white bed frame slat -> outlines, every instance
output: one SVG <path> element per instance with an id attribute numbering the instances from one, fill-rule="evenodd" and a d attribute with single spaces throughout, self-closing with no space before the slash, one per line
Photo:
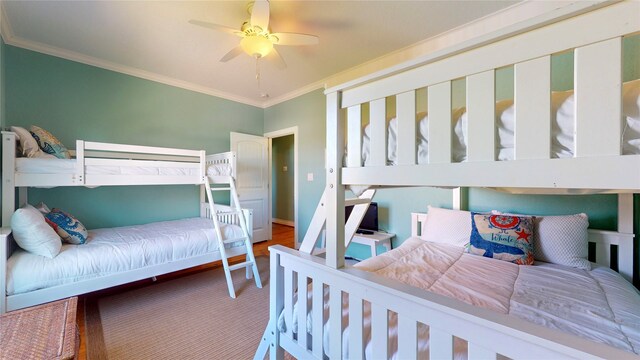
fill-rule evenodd
<path id="1" fill-rule="evenodd" d="M 527 159 L 549 159 L 551 149 L 551 103 L 550 99 L 551 89 L 551 57 L 547 55 L 542 57 L 514 65 L 515 77 L 515 132 L 514 136 L 516 160 Z"/>
<path id="2" fill-rule="evenodd" d="M 330 351 L 329 355 L 331 359 L 342 359 L 342 339 L 342 292 L 339 286 L 330 285 L 329 288 L 330 295 L 329 300 L 329 327 L 330 331 L 329 335 Z"/>
<path id="3" fill-rule="evenodd" d="M 428 134 L 435 134 L 433 136 L 428 137 L 428 163 L 450 163 L 452 159 L 452 111 L 451 88 L 451 81 L 446 82 L 428 87 L 428 114 L 429 118 L 428 127 Z"/>
<path id="4" fill-rule="evenodd" d="M 372 354 L 378 358 L 388 358 L 389 347 L 388 346 L 388 312 L 387 308 L 375 303 L 371 303 L 371 340 Z"/>
<path id="5" fill-rule="evenodd" d="M 347 116 L 348 130 L 347 167 L 358 167 L 362 166 L 362 130 L 361 107 L 360 105 L 349 107 Z"/>
<path id="6" fill-rule="evenodd" d="M 326 225 L 327 235 L 326 237 L 328 266 L 339 268 L 344 266 L 345 242 L 344 235 L 344 218 L 345 208 L 344 204 L 345 194 L 344 187 L 340 181 L 342 174 L 342 164 L 344 144 L 344 132 L 342 128 L 343 124 L 339 108 L 340 98 L 338 93 L 327 95 L 327 149 L 338 149 L 327 153 L 327 172 L 325 196 L 326 201 L 322 202 L 326 205 Z M 311 225 L 322 227 L 322 224 L 319 222 Z"/>
<path id="7" fill-rule="evenodd" d="M 323 342 L 324 336 L 323 332 L 324 316 L 323 310 L 324 296 L 324 285 L 322 281 L 315 277 L 312 284 L 312 292 L 313 296 L 312 303 L 312 317 L 313 321 L 312 326 L 312 351 L 315 357 L 321 359 L 323 355 Z"/>
<path id="8" fill-rule="evenodd" d="M 468 343 L 468 360 L 494 360 L 498 357 L 496 353 L 485 348 L 475 343 Z"/>
<path id="9" fill-rule="evenodd" d="M 418 352 L 417 331 L 417 323 L 415 319 L 403 313 L 398 313 L 398 359 L 417 359 Z M 430 359 L 442 359 L 439 357 L 435 357 L 431 356 Z"/>
<path id="10" fill-rule="evenodd" d="M 622 60 L 621 37 L 612 39 L 575 49 L 575 113 L 576 119 L 575 156 L 621 155 L 621 72 Z"/>
<path id="11" fill-rule="evenodd" d="M 401 165 L 411 165 L 416 164 L 416 91 L 409 91 L 396 96 L 397 122 L 397 163 Z"/>
<path id="12" fill-rule="evenodd" d="M 453 359 L 454 355 L 453 349 L 454 344 L 452 335 L 433 326 L 429 327 L 429 338 L 430 344 L 429 351 L 431 359 Z"/>
<path id="13" fill-rule="evenodd" d="M 281 258 L 276 252 L 270 252 L 270 285 L 269 283 L 270 291 L 269 299 L 270 303 L 269 311 L 270 313 L 270 328 L 266 329 L 265 332 L 269 338 L 269 355 L 271 360 L 282 359 L 284 355 L 284 349 L 280 346 L 281 340 L 281 334 L 279 330 L 277 330 L 277 320 L 284 308 L 284 272 L 282 271 Z M 314 306 L 315 304 L 315 298 L 316 294 L 314 294 Z"/>
<path id="14" fill-rule="evenodd" d="M 349 294 L 349 359 L 358 360 L 364 359 L 363 317 L 363 302 L 362 298 L 354 294 Z"/>
<path id="15" fill-rule="evenodd" d="M 386 99 L 378 99 L 370 102 L 370 144 L 387 144 L 386 112 Z M 387 146 L 370 146 L 370 160 L 371 166 L 386 166 L 387 162 Z"/>
<path id="16" fill-rule="evenodd" d="M 298 299 L 297 303 L 298 307 L 297 311 L 298 323 L 300 327 L 298 331 L 298 338 L 297 338 L 299 346 L 305 349 L 308 349 L 307 338 L 306 326 L 307 321 L 306 316 L 308 312 L 308 305 L 307 296 L 308 290 L 307 281 L 308 279 L 306 275 L 300 272 L 299 271 L 297 275 L 298 281 Z"/>
<path id="17" fill-rule="evenodd" d="M 292 321 L 293 317 L 294 291 L 295 287 L 293 285 L 294 279 L 293 272 L 290 268 L 286 268 L 284 274 L 284 295 L 285 293 L 284 302 L 284 318 L 286 324 L 292 324 L 289 326 L 287 326 L 286 331 L 284 335 L 290 338 L 293 338 L 293 323 Z M 300 328 L 299 330 L 304 328 L 303 324 L 299 324 Z"/>
<path id="18" fill-rule="evenodd" d="M 468 133 L 467 156 L 469 161 L 492 161 L 496 159 L 495 150 L 496 133 L 495 120 L 495 73 L 493 69 L 482 73 L 472 75 L 467 77 L 467 97 Z"/>

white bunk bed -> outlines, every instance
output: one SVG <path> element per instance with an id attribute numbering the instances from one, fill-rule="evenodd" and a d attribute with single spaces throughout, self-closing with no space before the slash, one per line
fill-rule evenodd
<path id="1" fill-rule="evenodd" d="M 220 260 L 223 262 L 231 297 L 236 297 L 228 271 L 246 267 L 247 280 L 254 276 L 257 287 L 262 287 L 251 245 L 252 212 L 235 206 L 215 205 L 210 191 L 221 190 L 230 191 L 232 203 L 239 204 L 235 190 L 235 154 L 231 152 L 208 155 L 203 151 L 91 142 L 77 140 L 73 159 L 16 158 L 16 133 L 3 130 L 3 162 L 2 211 L 3 227 L 0 235 L 0 313 L 106 288 Z M 200 186 L 200 217 L 208 220 L 188 219 L 112 229 L 89 230 L 89 242 L 85 245 L 63 245 L 63 251 L 55 259 L 45 259 L 18 249 L 11 235 L 11 217 L 15 210 L 17 191 L 19 207 L 27 203 L 27 187 L 143 185 L 158 185 L 191 184 Z M 28 264 L 45 267 L 51 266 L 54 271 L 67 277 L 60 279 L 46 273 L 40 274 L 24 282 L 24 275 L 16 272 L 30 269 Z M 122 251 L 114 251 L 121 264 L 110 265 L 101 258 L 100 252 L 107 254 L 120 243 L 128 250 L 137 249 L 136 253 L 122 255 Z M 229 266 L 226 258 L 246 254 L 246 262 Z M 66 251 L 71 254 L 65 260 L 78 263 L 78 269 L 68 268 L 63 259 L 56 260 Z M 120 239 L 111 240 L 128 232 L 133 234 L 134 242 L 124 242 Z M 146 249 L 151 244 L 158 245 L 158 249 Z M 116 230 L 119 236 L 111 236 Z M 19 258 L 11 260 L 12 254 Z"/>
<path id="2" fill-rule="evenodd" d="M 326 213 L 326 260 L 309 254 L 314 247 L 325 220 L 313 221 L 299 252 L 279 246 L 271 247 L 270 322 L 254 359 L 260 359 L 269 351 L 271 359 L 282 359 L 285 350 L 297 358 L 342 359 L 347 352 L 350 359 L 391 357 L 390 338 L 397 336 L 397 359 L 419 358 L 420 326 L 429 326 L 429 354 L 432 359 L 453 359 L 455 338 L 463 339 L 468 347 L 465 354 L 468 359 L 523 358 L 638 358 L 633 353 L 467 304 L 457 300 L 397 282 L 370 272 L 344 266 L 344 252 L 356 227 L 344 221 L 344 204 L 366 204 L 373 195 L 373 190 L 356 200 L 345 200 L 345 187 L 355 185 L 391 186 L 484 187 L 507 188 L 530 193 L 587 193 L 606 192 L 618 194 L 618 231 L 590 230 L 589 241 L 596 243 L 596 263 L 617 269 L 628 282 L 639 275 L 634 262 L 633 193 L 640 193 L 640 155 L 623 155 L 622 142 L 625 123 L 622 119 L 622 37 L 640 32 L 640 2 L 623 1 L 582 8 L 579 12 L 525 27 L 508 34 L 501 32 L 492 40 L 485 39 L 453 49 L 450 53 L 440 52 L 418 64 L 411 63 L 327 89 L 327 179 L 325 192 L 315 215 Z M 551 158 L 551 54 L 574 50 L 575 131 L 573 157 Z M 495 69 L 513 65 L 515 70 L 515 147 L 513 161 L 496 161 Z M 452 80 L 466 78 L 466 106 L 468 114 L 466 162 L 452 162 Z M 429 134 L 440 134 L 429 138 L 428 164 L 417 164 L 416 155 L 416 89 L 428 87 Z M 397 123 L 397 165 L 388 167 L 385 97 L 395 96 Z M 369 103 L 371 152 L 368 167 L 362 164 L 361 105 Z M 629 283 L 625 283 L 633 296 L 628 303 L 637 304 L 640 297 Z M 454 206 L 460 206 L 460 192 L 454 190 Z M 413 218 L 413 234 L 417 235 L 419 216 Z M 343 167 L 345 139 L 347 144 L 347 166 Z M 640 322 L 629 325 L 634 332 L 640 332 Z M 397 326 L 390 324 L 390 314 L 397 317 Z M 370 353 L 364 350 L 370 340 Z"/>

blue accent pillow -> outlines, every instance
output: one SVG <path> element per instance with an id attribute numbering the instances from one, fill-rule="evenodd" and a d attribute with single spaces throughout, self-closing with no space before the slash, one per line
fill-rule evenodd
<path id="1" fill-rule="evenodd" d="M 534 217 L 503 215 L 492 215 L 472 213 L 472 228 L 468 252 L 474 254 L 511 262 L 521 265 L 530 265 L 534 264 L 533 247 Z"/>
<path id="2" fill-rule="evenodd" d="M 77 219 L 71 215 L 59 209 L 55 208 L 50 212 L 44 216 L 47 222 L 56 232 L 62 239 L 65 242 L 78 245 L 86 243 L 88 236 L 88 232 L 84 225 Z"/>
<path id="3" fill-rule="evenodd" d="M 65 146 L 54 136 L 49 132 L 37 126 L 33 125 L 30 129 L 31 134 L 38 144 L 38 145 L 43 152 L 50 154 L 62 159 L 70 159 L 71 157 L 69 152 Z"/>

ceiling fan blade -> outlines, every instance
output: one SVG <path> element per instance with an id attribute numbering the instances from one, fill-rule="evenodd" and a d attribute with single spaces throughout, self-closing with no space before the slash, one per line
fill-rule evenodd
<path id="1" fill-rule="evenodd" d="M 200 26 L 219 31 L 231 34 L 242 37 L 244 35 L 243 34 L 240 30 L 216 24 L 203 21 L 195 20 L 191 19 L 193 20 L 189 20 L 189 23 Z"/>
<path id="2" fill-rule="evenodd" d="M 231 50 L 220 59 L 220 62 L 226 62 L 236 57 L 242 53 L 243 51 L 242 47 L 241 46 L 237 46 Z"/>
<path id="3" fill-rule="evenodd" d="M 317 36 L 305 34 L 295 33 L 273 33 L 272 35 L 278 38 L 278 42 L 274 42 L 279 45 L 316 45 L 319 43 L 319 39 Z"/>
<path id="4" fill-rule="evenodd" d="M 278 69 L 282 70 L 286 69 L 287 65 L 286 63 L 278 51 L 274 48 L 270 52 L 267 56 L 267 58 L 275 64 Z"/>
<path id="5" fill-rule="evenodd" d="M 266 0 L 255 0 L 251 13 L 251 25 L 260 27 L 264 30 L 268 30 L 269 20 L 269 2 Z"/>

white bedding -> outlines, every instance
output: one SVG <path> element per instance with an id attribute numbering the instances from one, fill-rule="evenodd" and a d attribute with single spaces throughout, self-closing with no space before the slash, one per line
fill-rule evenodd
<path id="1" fill-rule="evenodd" d="M 18 248 L 8 259 L 7 272 L 7 295 L 19 294 L 35 290 L 97 277 L 193 257 L 199 255 L 218 251 L 218 244 L 212 221 L 205 218 L 192 218 L 179 220 L 159 222 L 141 225 L 90 230 L 88 241 L 85 245 L 63 244 L 61 252 L 53 259 L 31 254 Z M 234 238 L 243 236 L 241 228 L 236 225 L 221 224 L 221 230 L 225 238 Z M 231 247 L 239 246 L 243 243 L 239 241 L 226 246 Z"/>
<path id="2" fill-rule="evenodd" d="M 180 176 L 199 175 L 199 169 L 192 167 L 167 167 L 145 166 L 122 166 L 100 165 L 85 165 L 85 174 L 94 175 L 149 175 Z M 16 158 L 16 172 L 28 174 L 74 174 L 76 171 L 76 159 L 28 158 Z M 212 164 L 207 167 L 207 174 L 210 176 L 231 175 L 232 171 L 230 164 Z"/>
<path id="3" fill-rule="evenodd" d="M 574 153 L 574 95 L 573 90 L 561 92 L 551 92 L 551 120 L 552 124 L 551 145 L 551 158 L 558 158 L 572 157 Z M 623 103 L 622 110 L 622 119 L 624 128 L 622 154 L 640 154 L 640 79 L 623 83 L 622 96 Z M 498 139 L 496 147 L 498 161 L 514 160 L 515 109 L 513 100 L 503 100 L 496 102 L 496 124 Z M 467 113 L 465 108 L 460 108 L 452 111 L 454 135 L 452 139 L 452 162 L 466 162 L 467 136 Z M 428 114 L 419 112 L 416 116 L 417 129 L 416 135 L 417 164 L 428 164 Z M 397 118 L 387 120 L 387 165 L 397 165 Z M 364 166 L 370 166 L 370 130 L 368 124 L 363 131 L 362 148 L 362 157 Z"/>
<path id="4" fill-rule="evenodd" d="M 593 269 L 588 271 L 551 264 L 537 262 L 535 266 L 520 266 L 507 262 L 464 253 L 462 247 L 429 242 L 416 238 L 410 238 L 396 249 L 357 264 L 357 268 L 446 296 L 452 297 L 470 304 L 513 316 L 547 327 L 574 334 L 593 341 L 605 343 L 630 352 L 640 354 L 640 293 L 613 270 L 593 264 Z M 365 301 L 364 312 L 364 337 L 367 342 L 365 353 L 366 358 L 371 359 L 370 328 L 370 305 Z M 396 359 L 397 345 L 397 316 L 392 314 L 389 320 L 389 349 Z M 419 358 L 428 358 L 428 326 L 419 325 Z M 328 289 L 325 289 L 325 332 L 324 343 L 325 353 L 328 353 Z M 466 358 L 466 342 L 456 339 L 455 344 L 456 358 Z M 348 324 L 348 297 L 343 295 L 343 324 Z M 343 333 L 343 357 L 348 358 L 348 326 Z M 297 316 L 294 315 L 292 331 L 297 332 Z M 312 327 L 310 315 L 307 321 L 307 333 Z M 279 326 L 282 331 L 285 325 L 281 316 Z"/>

